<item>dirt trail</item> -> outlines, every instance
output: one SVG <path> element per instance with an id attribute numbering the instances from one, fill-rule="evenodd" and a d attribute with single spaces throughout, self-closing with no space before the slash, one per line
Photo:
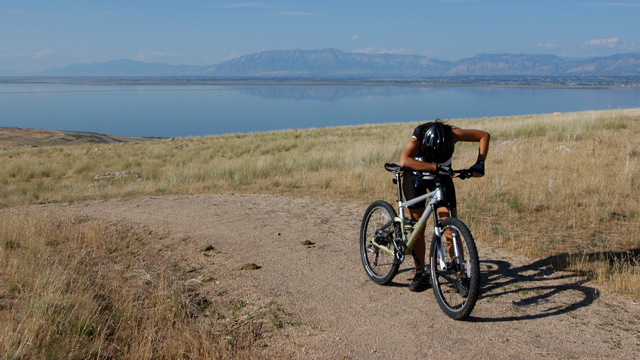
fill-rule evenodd
<path id="1" fill-rule="evenodd" d="M 278 329 L 273 326 L 263 339 L 265 354 L 285 353 L 295 358 L 340 359 L 421 359 L 434 357 L 527 359 L 534 358 L 640 358 L 640 305 L 600 293 L 596 287 L 572 273 L 556 272 L 544 261 L 515 256 L 492 248 L 478 239 L 483 276 L 482 295 L 469 320 L 461 323 L 451 320 L 439 309 L 431 289 L 421 293 L 412 293 L 406 288 L 412 275 L 410 260 L 404 263 L 392 286 L 378 286 L 368 279 L 362 267 L 358 245 L 358 232 L 364 208 L 319 204 L 311 199 L 296 199 L 258 195 L 199 195 L 195 196 L 173 196 L 100 201 L 70 205 L 43 205 L 47 212 L 73 217 L 85 216 L 112 221 L 124 221 L 150 230 L 158 238 L 147 243 L 168 266 L 197 268 L 195 281 L 199 292 L 211 299 L 230 302 L 240 299 L 256 306 L 274 301 L 280 306 L 287 321 Z M 204 257 L 200 248 L 212 244 L 216 250 L 210 257 Z M 255 263 L 261 268 L 251 271 L 239 270 L 244 263 Z M 301 245 L 306 240 L 313 242 L 311 246 Z"/>

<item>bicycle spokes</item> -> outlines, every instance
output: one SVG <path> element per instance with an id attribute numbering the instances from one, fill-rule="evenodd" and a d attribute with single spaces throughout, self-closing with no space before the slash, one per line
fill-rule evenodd
<path id="1" fill-rule="evenodd" d="M 474 241 L 466 225 L 456 218 L 442 219 L 442 234 L 446 236 L 439 237 L 434 234 L 431 247 L 430 260 L 433 288 L 437 301 L 444 312 L 454 319 L 464 319 L 471 313 L 479 294 L 479 286 L 480 276 L 478 259 Z M 451 237 L 447 242 L 448 247 L 445 251 L 443 243 L 449 233 Z"/>
<path id="2" fill-rule="evenodd" d="M 377 201 L 370 205 L 365 213 L 361 227 L 360 236 L 360 245 L 362 262 L 369 277 L 376 283 L 383 284 L 390 282 L 398 271 L 399 264 L 396 260 L 396 249 L 394 241 L 396 237 L 396 233 L 393 220 L 396 216 L 395 210 L 387 203 L 383 201 Z"/>

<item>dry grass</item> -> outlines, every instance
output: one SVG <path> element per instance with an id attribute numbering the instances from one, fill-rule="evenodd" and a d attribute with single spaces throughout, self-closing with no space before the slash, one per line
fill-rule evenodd
<path id="1" fill-rule="evenodd" d="M 487 165 L 487 177 L 457 183 L 460 215 L 480 242 L 491 242 L 516 253 L 546 258 L 558 268 L 578 271 L 619 294 L 640 299 L 640 201 L 639 196 L 640 109 L 461 120 L 451 121 L 455 126 L 484 129 L 493 135 Z M 270 193 L 295 197 L 308 196 L 331 202 L 356 202 L 364 206 L 375 199 L 395 200 L 395 188 L 381 164 L 397 160 L 416 123 L 405 123 L 272 132 L 154 141 L 136 144 L 0 149 L 0 206 L 91 200 L 148 195 L 214 193 Z M 213 333 L 198 325 L 200 320 L 177 315 L 186 307 L 179 293 L 172 292 L 173 281 L 156 268 L 156 286 L 140 286 L 140 279 L 125 277 L 122 269 L 114 274 L 89 268 L 80 282 L 87 287 L 68 296 L 68 284 L 79 272 L 70 270 L 90 262 L 136 265 L 126 256 L 109 254 L 103 239 L 120 239 L 107 228 L 87 229 L 63 226 L 44 229 L 31 218 L 2 219 L 3 263 L 9 264 L 0 294 L 4 329 L 0 345 L 12 350 L 14 357 L 31 350 L 34 357 L 46 357 L 46 352 L 71 354 L 75 357 L 135 350 L 143 357 L 173 357 L 181 354 L 165 352 L 173 348 L 207 357 L 229 349 L 215 340 L 212 347 L 201 346 Z M 456 152 L 455 167 L 468 167 L 474 163 L 477 150 L 476 144 L 460 144 Z M 141 179 L 125 178 L 95 182 L 93 176 L 119 171 L 139 172 Z M 133 310 L 140 306 L 153 309 L 168 309 L 149 317 Z M 76 312 L 59 317 L 59 306 L 73 306 Z M 170 322 L 175 333 L 153 331 Z M 144 289 L 144 305 L 138 305 L 136 289 Z M 21 240 L 20 234 L 41 231 L 39 236 Z M 130 330 L 120 322 L 122 315 L 135 326 Z M 191 333 L 185 343 L 174 334 Z M 28 331 L 46 325 L 43 335 Z M 145 335 L 123 340 L 135 331 Z M 44 263 L 60 264 L 54 267 L 45 267 Z M 45 257 L 48 261 L 28 261 Z M 117 310 L 101 312 L 103 307 Z M 64 276 L 54 281 L 52 275 Z"/>
<path id="2" fill-rule="evenodd" d="M 118 137 L 106 134 L 84 132 L 66 131 L 16 128 L 12 127 L 0 127 L 0 147 L 18 146 L 27 147 L 66 145 L 97 144 L 112 142 L 139 142 L 146 141 L 149 139 L 130 137 Z"/>
<path id="3" fill-rule="evenodd" d="M 207 299 L 189 291 L 180 275 L 161 268 L 153 268 L 145 258 L 145 248 L 141 242 L 145 235 L 125 226 L 101 223 L 91 219 L 59 220 L 51 219 L 43 212 L 36 211 L 0 217 L 0 261 L 2 265 L 0 278 L 0 359 L 165 359 L 194 358 L 219 359 L 260 357 L 252 351 L 260 334 L 260 327 L 231 313 L 229 309 L 217 307 Z"/>

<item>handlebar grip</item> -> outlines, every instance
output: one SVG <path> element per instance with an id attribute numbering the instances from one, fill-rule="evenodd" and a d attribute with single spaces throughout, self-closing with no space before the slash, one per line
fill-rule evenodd
<path id="1" fill-rule="evenodd" d="M 455 170 L 454 173 L 458 174 L 457 178 L 459 178 L 462 180 L 463 180 L 474 177 L 473 176 L 473 174 L 471 170 L 469 169 L 463 169 L 459 170 Z"/>

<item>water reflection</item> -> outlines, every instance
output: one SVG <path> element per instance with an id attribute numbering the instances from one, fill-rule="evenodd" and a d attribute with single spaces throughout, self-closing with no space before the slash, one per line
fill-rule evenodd
<path id="1" fill-rule="evenodd" d="M 313 100 L 334 101 L 346 98 L 355 97 L 382 97 L 405 96 L 420 96 L 431 88 L 417 87 L 391 87 L 385 86 L 363 87 L 347 87 L 343 86 L 337 87 L 322 86 L 316 87 L 296 86 L 294 87 L 274 87 L 258 89 L 253 88 L 249 89 L 241 90 L 241 93 L 254 96 L 270 99 L 303 100 Z"/>

